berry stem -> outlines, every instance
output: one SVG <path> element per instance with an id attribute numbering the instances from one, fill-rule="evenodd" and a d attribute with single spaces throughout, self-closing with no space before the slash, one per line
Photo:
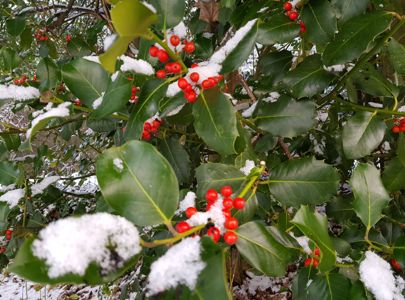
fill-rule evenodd
<path id="1" fill-rule="evenodd" d="M 258 180 L 265 169 L 265 166 L 261 166 L 259 170 L 256 175 L 251 178 L 237 197 L 244 198 L 245 196 L 255 183 Z"/>

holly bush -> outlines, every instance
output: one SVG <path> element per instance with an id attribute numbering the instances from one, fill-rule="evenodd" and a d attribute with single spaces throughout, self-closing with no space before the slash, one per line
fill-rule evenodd
<path id="1" fill-rule="evenodd" d="M 1 123 L 0 201 L 1 267 L 32 281 L 44 284 L 64 283 L 109 284 L 135 268 L 140 272 L 139 295 L 171 299 L 231 299 L 234 274 L 249 270 L 270 276 L 285 276 L 288 265 L 299 267 L 291 287 L 294 299 L 367 299 L 373 297 L 363 277 L 359 279 L 359 267 L 367 251 L 372 251 L 391 264 L 396 276 L 402 276 L 405 265 L 405 108 L 405 4 L 399 0 L 307 0 L 288 2 L 268 0 L 232 0 L 210 1 L 152 0 L 147 3 L 136 0 L 89 1 L 2 1 L 1 6 L 0 99 L 5 108 Z M 77 272 L 72 266 L 85 255 L 87 260 L 83 270 Z M 91 191 L 84 186 L 96 175 L 99 188 Z"/>

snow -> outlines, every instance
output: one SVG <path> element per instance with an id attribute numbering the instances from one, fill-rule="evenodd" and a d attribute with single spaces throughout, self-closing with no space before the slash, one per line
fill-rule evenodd
<path id="1" fill-rule="evenodd" d="M 157 13 L 157 11 L 155 7 L 149 3 L 145 2 L 147 1 L 142 1 L 141 3 L 150 10 L 154 13 Z"/>
<path id="2" fill-rule="evenodd" d="M 50 176 L 45 178 L 40 182 L 31 186 L 31 190 L 32 196 L 34 196 L 43 193 L 44 190 L 52 184 L 58 181 L 61 178 L 58 176 Z"/>
<path id="3" fill-rule="evenodd" d="M 28 87 L 12 85 L 0 85 L 0 100 L 18 100 L 16 101 L 28 100 L 38 98 L 40 97 L 40 93 L 39 90 L 33 87 Z"/>
<path id="4" fill-rule="evenodd" d="M 172 97 L 176 95 L 182 91 L 178 86 L 177 82 L 175 82 L 170 84 L 169 84 L 166 94 L 167 97 Z"/>
<path id="5" fill-rule="evenodd" d="M 189 191 L 186 195 L 183 200 L 180 201 L 178 211 L 177 209 L 176 214 L 179 214 L 183 212 L 189 207 L 195 207 L 195 203 L 196 195 L 194 192 Z"/>
<path id="6" fill-rule="evenodd" d="M 123 161 L 119 158 L 114 158 L 113 161 L 114 167 L 120 172 L 122 172 L 124 168 L 123 163 Z"/>
<path id="7" fill-rule="evenodd" d="M 117 35 L 115 34 L 111 34 L 113 35 L 108 36 L 105 38 L 103 43 L 104 51 L 107 51 L 111 46 L 117 37 Z"/>
<path id="8" fill-rule="evenodd" d="M 209 77 L 213 77 L 218 76 L 221 70 L 221 65 L 216 63 L 213 63 L 209 61 L 204 61 L 206 62 L 200 62 L 198 67 L 193 68 L 189 68 L 189 70 L 186 76 L 185 77 L 187 78 L 188 82 L 192 82 L 190 79 L 190 74 L 196 71 L 199 75 L 199 81 L 196 83 L 200 84 L 205 80 L 209 78 Z"/>
<path id="9" fill-rule="evenodd" d="M 211 221 L 220 231 L 222 234 L 225 230 L 224 224 L 225 222 L 225 217 L 222 210 L 223 210 L 223 199 L 220 195 L 216 202 L 212 205 L 208 211 L 204 212 L 198 212 L 196 213 L 189 219 L 186 222 L 192 226 L 196 226 L 206 224 Z"/>
<path id="10" fill-rule="evenodd" d="M 25 190 L 23 189 L 16 189 L 8 191 L 0 197 L 0 201 L 5 202 L 9 205 L 10 208 L 12 208 L 16 206 L 18 204 L 19 200 L 23 198 L 25 194 Z"/>
<path id="11" fill-rule="evenodd" d="M 201 259 L 201 246 L 199 237 L 191 237 L 183 239 L 180 243 L 173 246 L 161 257 L 152 264 L 150 273 L 148 278 L 147 291 L 147 297 L 151 296 L 164 291 L 168 289 L 177 287 L 180 284 L 185 285 L 192 290 L 194 290 L 199 275 L 206 265 Z"/>
<path id="12" fill-rule="evenodd" d="M 180 23 L 171 29 L 167 30 L 167 34 L 171 36 L 172 35 L 176 35 L 181 39 L 182 39 L 186 38 L 187 34 L 187 28 L 183 21 L 180 22 Z"/>
<path id="13" fill-rule="evenodd" d="M 0 192 L 3 193 L 9 191 L 16 188 L 14 187 L 17 185 L 13 184 L 7 185 L 7 186 L 0 184 Z"/>
<path id="14" fill-rule="evenodd" d="M 39 115 L 35 118 L 33 119 L 31 123 L 31 128 L 27 129 L 26 135 L 27 139 L 30 139 L 32 130 L 39 122 L 48 118 L 59 117 L 64 117 L 69 116 L 70 113 L 68 107 L 72 104 L 69 102 L 65 102 L 55 107 L 57 108 L 48 108 L 48 111 L 45 112 Z"/>
<path id="15" fill-rule="evenodd" d="M 263 101 L 266 102 L 276 102 L 281 95 L 277 92 L 271 92 L 268 97 L 264 98 Z"/>
<path id="16" fill-rule="evenodd" d="M 33 242 L 32 249 L 34 256 L 44 260 L 49 268 L 48 275 L 51 278 L 56 278 L 71 273 L 83 276 L 91 262 L 95 262 L 100 266 L 103 272 L 108 272 L 113 271 L 123 266 L 125 262 L 141 251 L 139 235 L 137 228 L 130 222 L 124 218 L 106 213 L 97 213 L 90 215 L 84 215 L 80 217 L 71 217 L 59 220 L 50 224 L 44 229 L 40 231 L 38 239 Z M 110 248 L 113 247 L 116 257 L 112 255 Z"/>
<path id="17" fill-rule="evenodd" d="M 123 65 L 120 68 L 122 72 L 126 72 L 128 71 L 133 72 L 139 74 L 150 75 L 154 75 L 155 71 L 153 67 L 147 61 L 140 59 L 135 59 L 124 55 L 119 58 L 123 61 Z"/>
<path id="18" fill-rule="evenodd" d="M 174 109 L 172 110 L 168 113 L 165 115 L 169 117 L 177 114 L 182 110 L 185 105 L 186 104 L 182 104 L 180 105 Z"/>
<path id="19" fill-rule="evenodd" d="M 402 295 L 402 291 L 404 288 L 404 280 L 400 277 L 395 277 L 388 262 L 383 259 L 372 251 L 367 251 L 365 254 L 365 258 L 360 264 L 359 268 L 360 278 L 363 283 L 368 290 L 372 292 L 377 300 L 396 300 L 405 299 Z"/>
<path id="20" fill-rule="evenodd" d="M 92 105 L 93 109 L 97 109 L 102 103 L 103 99 L 103 94 L 102 96 L 98 98 L 95 100 L 94 101 Z"/>
<path id="21" fill-rule="evenodd" d="M 254 161 L 250 160 L 246 160 L 245 162 L 245 166 L 241 168 L 240 169 L 240 170 L 243 174 L 247 176 L 249 175 L 251 170 L 255 167 L 255 165 Z"/>
<path id="22" fill-rule="evenodd" d="M 100 64 L 99 56 L 86 56 L 82 57 L 82 58 L 92 62 L 98 63 Z"/>
<path id="23" fill-rule="evenodd" d="M 258 102 L 256 102 L 252 104 L 249 108 L 242 112 L 242 116 L 246 118 L 250 118 L 253 114 L 253 113 L 256 108 Z"/>
<path id="24" fill-rule="evenodd" d="M 309 240 L 309 238 L 305 236 L 295 237 L 294 233 L 293 232 L 289 232 L 289 235 L 296 239 L 296 240 L 301 247 L 302 247 L 305 252 L 305 253 L 310 254 L 312 253 L 312 251 L 309 245 L 310 238 Z"/>

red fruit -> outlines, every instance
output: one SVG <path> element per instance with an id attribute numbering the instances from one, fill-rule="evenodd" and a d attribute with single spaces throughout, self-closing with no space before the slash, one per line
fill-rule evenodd
<path id="1" fill-rule="evenodd" d="M 161 122 L 157 120 L 154 120 L 152 123 L 152 127 L 157 127 L 158 128 L 161 124 Z"/>
<path id="2" fill-rule="evenodd" d="M 165 50 L 161 49 L 157 51 L 159 52 L 158 53 L 157 56 L 159 61 L 164 63 L 168 61 L 169 60 L 169 56 L 167 52 Z"/>
<path id="3" fill-rule="evenodd" d="M 194 90 L 192 85 L 188 83 L 184 90 L 185 93 L 194 93 Z"/>
<path id="4" fill-rule="evenodd" d="M 194 63 L 191 65 L 191 68 L 195 68 L 199 66 L 198 64 Z"/>
<path id="5" fill-rule="evenodd" d="M 235 232 L 229 231 L 227 231 L 224 235 L 224 239 L 225 243 L 227 243 L 229 245 L 233 245 L 237 242 L 238 238 L 238 237 Z"/>
<path id="6" fill-rule="evenodd" d="M 314 255 L 316 256 L 320 256 L 320 252 L 321 253 L 319 248 L 315 248 L 314 251 Z"/>
<path id="7" fill-rule="evenodd" d="M 238 197 L 233 200 L 233 207 L 234 205 L 235 209 L 238 209 L 239 210 L 244 208 L 245 206 L 245 199 L 243 198 Z"/>
<path id="8" fill-rule="evenodd" d="M 223 214 L 225 218 L 228 218 L 232 216 L 231 211 L 228 209 L 224 209 L 226 208 L 222 209 Z"/>
<path id="9" fill-rule="evenodd" d="M 214 242 L 217 243 L 219 241 L 220 237 L 220 231 L 217 227 L 213 226 L 214 227 L 210 227 L 207 231 L 207 235 L 211 237 Z"/>
<path id="10" fill-rule="evenodd" d="M 203 89 L 209 89 L 214 87 L 215 86 L 215 82 L 212 81 L 214 80 L 208 79 L 207 79 L 203 81 L 202 84 L 201 83 Z"/>
<path id="11" fill-rule="evenodd" d="M 157 127 L 153 125 L 152 125 L 150 129 L 151 134 L 152 133 L 156 133 L 158 131 L 158 127 Z"/>
<path id="12" fill-rule="evenodd" d="M 170 38 L 170 43 L 174 46 L 178 46 L 180 43 L 180 38 L 176 35 L 172 35 Z"/>
<path id="13" fill-rule="evenodd" d="M 224 78 L 224 76 L 220 74 L 221 75 L 219 75 L 215 77 L 219 80 L 217 81 L 222 81 Z"/>
<path id="14" fill-rule="evenodd" d="M 390 261 L 391 265 L 393 268 L 394 269 L 397 271 L 401 271 L 402 269 L 401 265 L 399 263 L 396 259 L 391 259 Z"/>
<path id="15" fill-rule="evenodd" d="M 150 131 L 150 130 L 152 126 L 149 122 L 145 122 L 144 125 L 144 131 Z"/>
<path id="16" fill-rule="evenodd" d="M 12 230 L 9 229 L 5 231 L 5 235 L 12 235 Z"/>
<path id="17" fill-rule="evenodd" d="M 166 77 L 166 71 L 164 70 L 158 70 L 156 73 L 156 77 L 159 78 L 163 79 L 164 78 Z"/>
<path id="18" fill-rule="evenodd" d="M 172 62 L 171 70 L 172 68 L 172 73 L 177 74 L 181 72 L 181 67 L 180 63 L 176 62 L 174 62 L 173 64 Z"/>
<path id="19" fill-rule="evenodd" d="M 319 263 L 318 259 L 313 259 L 313 266 L 316 268 L 317 267 Z"/>
<path id="20" fill-rule="evenodd" d="M 159 52 L 159 50 L 156 46 L 152 46 L 149 48 L 149 52 L 150 56 L 155 57 L 157 57 Z"/>
<path id="21" fill-rule="evenodd" d="M 185 44 L 184 48 L 183 48 L 186 53 L 193 53 L 195 50 L 195 44 L 193 42 L 189 42 Z"/>
<path id="22" fill-rule="evenodd" d="M 304 265 L 305 267 L 309 266 L 310 264 L 311 266 L 312 260 L 311 258 L 307 258 L 306 260 L 305 258 Z"/>
<path id="23" fill-rule="evenodd" d="M 189 84 L 185 78 L 180 78 L 177 83 L 180 89 L 184 90 Z"/>
<path id="24" fill-rule="evenodd" d="M 225 209 L 231 209 L 233 206 L 233 201 L 232 199 L 227 197 L 228 198 L 224 198 L 223 203 L 224 210 Z"/>
<path id="25" fill-rule="evenodd" d="M 196 82 L 200 81 L 199 80 L 199 76 L 200 77 L 198 73 L 196 72 L 194 72 L 190 74 L 190 77 L 191 81 Z"/>
<path id="26" fill-rule="evenodd" d="M 188 92 L 190 93 L 186 93 L 185 97 L 189 103 L 194 103 L 197 99 L 197 94 L 194 92 Z"/>
<path id="27" fill-rule="evenodd" d="M 82 105 L 80 99 L 76 99 L 73 101 L 74 105 L 79 106 L 81 106 Z"/>
<path id="28" fill-rule="evenodd" d="M 6 252 L 6 247 L 5 246 L 1 246 L 0 249 L 0 254 L 1 254 Z"/>
<path id="29" fill-rule="evenodd" d="M 288 11 L 292 10 L 293 7 L 291 3 L 289 2 L 285 2 L 283 6 L 286 11 Z"/>
<path id="30" fill-rule="evenodd" d="M 319 262 L 317 259 L 309 258 L 307 258 L 304 262 L 304 266 L 307 266 L 305 267 L 312 265 L 315 269 L 318 266 Z"/>
<path id="31" fill-rule="evenodd" d="M 166 72 L 171 73 L 173 72 L 173 63 L 167 63 L 165 66 L 165 68 Z"/>
<path id="32" fill-rule="evenodd" d="M 221 188 L 221 192 L 222 196 L 227 197 L 231 196 L 233 192 L 233 191 L 231 186 L 224 186 Z"/>
<path id="33" fill-rule="evenodd" d="M 34 74 L 33 79 L 33 81 L 37 81 L 37 76 L 38 75 Z"/>
<path id="34" fill-rule="evenodd" d="M 230 229 L 228 230 L 233 230 L 238 228 L 238 220 L 236 218 L 232 217 L 225 219 L 225 228 Z"/>
<path id="35" fill-rule="evenodd" d="M 306 26 L 304 22 L 302 21 L 300 21 L 300 31 L 301 33 L 305 33 L 306 31 Z"/>
<path id="36" fill-rule="evenodd" d="M 68 34 L 66 37 L 66 42 L 68 43 L 72 40 L 72 36 Z"/>
<path id="37" fill-rule="evenodd" d="M 218 198 L 218 194 L 216 190 L 214 189 L 209 189 L 206 193 L 205 197 L 208 203 L 211 204 L 215 202 Z"/>
<path id="38" fill-rule="evenodd" d="M 298 12 L 294 11 L 293 11 L 287 16 L 289 17 L 291 21 L 295 21 L 298 17 L 299 16 Z"/>
<path id="39" fill-rule="evenodd" d="M 392 130 L 393 133 L 399 133 L 401 131 L 399 126 L 393 126 L 391 130 Z"/>
<path id="40" fill-rule="evenodd" d="M 182 221 L 178 223 L 177 222 L 176 228 L 177 232 L 182 233 L 187 231 L 191 229 L 191 227 L 187 222 L 183 221 Z"/>
<path id="41" fill-rule="evenodd" d="M 142 134 L 142 139 L 145 140 L 149 140 L 151 139 L 151 135 L 149 131 L 145 131 L 145 129 Z"/>
<path id="42" fill-rule="evenodd" d="M 11 237 L 11 235 L 6 235 L 6 240 L 9 240 L 7 241 L 11 240 L 12 235 Z"/>
<path id="43" fill-rule="evenodd" d="M 191 218 L 194 214 L 198 212 L 198 210 L 194 207 L 188 207 L 185 212 L 187 218 Z"/>

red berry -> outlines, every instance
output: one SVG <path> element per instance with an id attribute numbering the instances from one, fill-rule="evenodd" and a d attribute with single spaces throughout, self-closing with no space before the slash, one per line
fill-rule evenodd
<path id="1" fill-rule="evenodd" d="M 245 206 L 245 199 L 243 198 L 238 197 L 233 200 L 233 207 L 234 205 L 235 209 L 238 209 L 239 210 L 244 208 Z"/>
<path id="2" fill-rule="evenodd" d="M 176 35 L 172 35 L 170 38 L 170 43 L 174 46 L 178 46 L 180 43 L 180 38 Z"/>
<path id="3" fill-rule="evenodd" d="M 157 56 L 159 61 L 164 63 L 168 61 L 169 60 L 169 56 L 167 52 L 165 50 L 161 49 L 159 51 L 158 49 L 158 54 Z"/>
<path id="4" fill-rule="evenodd" d="M 318 259 L 313 259 L 313 266 L 316 268 L 317 267 L 319 263 Z"/>
<path id="5" fill-rule="evenodd" d="M 224 78 L 224 76 L 220 74 L 221 75 L 219 75 L 215 77 L 219 80 L 217 81 L 222 81 Z"/>
<path id="6" fill-rule="evenodd" d="M 305 267 L 309 266 L 310 264 L 311 266 L 312 260 L 311 258 L 307 258 L 306 260 L 305 258 L 304 265 Z"/>
<path id="7" fill-rule="evenodd" d="M 194 207 L 188 207 L 185 212 L 187 218 L 191 218 L 194 214 L 198 212 L 196 208 Z"/>
<path id="8" fill-rule="evenodd" d="M 231 211 L 228 209 L 224 209 L 226 208 L 222 209 L 223 214 L 225 218 L 228 218 L 232 216 Z"/>
<path id="9" fill-rule="evenodd" d="M 173 71 L 173 63 L 167 63 L 165 66 L 165 71 L 169 73 L 172 73 Z"/>
<path id="10" fill-rule="evenodd" d="M 318 266 L 319 262 L 317 259 L 309 258 L 307 258 L 304 262 L 304 266 L 306 267 L 311 265 L 316 268 Z"/>
<path id="11" fill-rule="evenodd" d="M 72 40 L 72 36 L 68 34 L 66 37 L 66 42 L 68 43 Z"/>
<path id="12" fill-rule="evenodd" d="M 159 52 L 159 50 L 156 46 L 152 46 L 149 48 L 149 52 L 150 56 L 155 57 L 157 57 Z"/>
<path id="13" fill-rule="evenodd" d="M 233 191 L 231 186 L 224 186 L 221 188 L 221 192 L 222 196 L 227 197 L 231 196 L 233 192 Z"/>
<path id="14" fill-rule="evenodd" d="M 198 73 L 196 72 L 194 72 L 190 74 L 190 78 L 193 82 L 197 82 L 199 81 L 199 77 L 200 77 Z"/>
<path id="15" fill-rule="evenodd" d="M 193 42 L 189 42 L 187 43 L 186 43 L 184 47 L 184 51 L 187 53 L 191 53 L 195 51 L 195 44 Z"/>
<path id="16" fill-rule="evenodd" d="M 209 79 L 207 79 L 203 81 L 202 84 L 201 83 L 203 89 L 209 89 L 214 87 L 213 82 Z"/>
<path id="17" fill-rule="evenodd" d="M 37 81 L 37 76 L 38 75 L 34 74 L 33 79 L 33 81 Z"/>
<path id="18" fill-rule="evenodd" d="M 179 88 L 183 90 L 189 85 L 186 79 L 184 78 L 180 78 L 177 83 L 179 87 Z"/>
<path id="19" fill-rule="evenodd" d="M 238 228 L 238 220 L 236 218 L 232 217 L 225 219 L 225 228 L 230 229 L 228 230 L 233 230 Z"/>
<path id="20" fill-rule="evenodd" d="M 152 127 L 157 127 L 158 128 L 161 124 L 161 122 L 155 119 L 152 123 Z"/>
<path id="21" fill-rule="evenodd" d="M 150 131 L 150 130 L 152 126 L 149 122 L 145 122 L 144 125 L 144 130 L 146 131 Z"/>
<path id="22" fill-rule="evenodd" d="M 197 94 L 193 91 L 194 92 L 190 92 L 186 93 L 185 97 L 189 103 L 194 103 L 197 99 Z"/>
<path id="23" fill-rule="evenodd" d="M 229 245 L 233 245 L 237 242 L 238 238 L 238 237 L 235 232 L 229 231 L 227 231 L 224 235 L 224 241 Z"/>
<path id="24" fill-rule="evenodd" d="M 206 193 L 205 197 L 208 203 L 211 204 L 215 202 L 218 198 L 218 194 L 216 190 L 214 189 L 209 189 Z"/>
<path id="25" fill-rule="evenodd" d="M 314 255 L 316 256 L 320 256 L 320 254 L 321 252 L 319 248 L 315 248 L 314 251 Z"/>
<path id="26" fill-rule="evenodd" d="M 182 233 L 187 231 L 191 229 L 191 227 L 187 222 L 183 221 L 182 221 L 178 223 L 177 222 L 176 228 L 177 232 Z"/>
<path id="27" fill-rule="evenodd" d="M 164 70 L 158 70 L 156 73 L 157 78 L 161 78 L 162 79 L 166 77 L 166 71 Z"/>
<path id="28" fill-rule="evenodd" d="M 298 12 L 294 11 L 293 11 L 288 15 L 290 19 L 290 20 L 295 21 L 298 17 L 299 16 Z"/>
<path id="29" fill-rule="evenodd" d="M 394 269 L 397 271 L 401 271 L 402 268 L 398 261 L 395 259 L 391 259 L 390 261 L 391 265 L 393 268 Z"/>
<path id="30" fill-rule="evenodd" d="M 194 93 L 194 90 L 192 85 L 188 83 L 187 84 L 185 88 L 184 87 L 184 92 L 187 93 Z"/>
<path id="31" fill-rule="evenodd" d="M 306 26 L 304 22 L 302 21 L 300 21 L 300 31 L 301 33 L 305 33 L 306 31 Z"/>
<path id="32" fill-rule="evenodd" d="M 152 133 L 156 133 L 158 131 L 158 127 L 157 127 L 153 125 L 152 125 L 150 129 L 151 134 Z"/>
<path id="33" fill-rule="evenodd" d="M 199 66 L 198 64 L 194 63 L 191 65 L 191 68 L 195 68 Z"/>
<path id="34" fill-rule="evenodd" d="M 5 235 L 12 235 L 12 230 L 9 229 L 5 231 Z"/>
<path id="35" fill-rule="evenodd" d="M 217 227 L 213 226 L 214 227 L 210 227 L 207 231 L 207 235 L 211 237 L 214 242 L 217 243 L 219 241 L 220 237 L 220 231 Z"/>
<path id="36" fill-rule="evenodd" d="M 283 6 L 286 11 L 288 11 L 292 10 L 293 7 L 291 3 L 289 2 L 285 2 Z"/>
<path id="37" fill-rule="evenodd" d="M 7 241 L 11 240 L 12 235 L 11 237 L 11 235 L 6 235 L 6 240 L 9 240 Z"/>
<path id="38" fill-rule="evenodd" d="M 233 201 L 232 199 L 227 197 L 228 198 L 224 198 L 223 201 L 223 205 L 224 209 L 231 209 L 233 206 Z"/>
<path id="39" fill-rule="evenodd" d="M 177 74 L 181 72 L 181 67 L 180 63 L 176 62 L 174 62 L 171 67 L 172 69 L 172 73 Z"/>
<path id="40" fill-rule="evenodd" d="M 145 129 L 142 134 L 142 139 L 145 140 L 149 140 L 151 139 L 151 135 L 149 131 L 145 131 Z"/>
<path id="41" fill-rule="evenodd" d="M 401 131 L 399 126 L 393 126 L 391 130 L 392 130 L 393 133 L 399 133 Z"/>
<path id="42" fill-rule="evenodd" d="M 6 252 L 6 247 L 5 246 L 1 246 L 0 249 L 0 254 L 2 254 Z"/>

